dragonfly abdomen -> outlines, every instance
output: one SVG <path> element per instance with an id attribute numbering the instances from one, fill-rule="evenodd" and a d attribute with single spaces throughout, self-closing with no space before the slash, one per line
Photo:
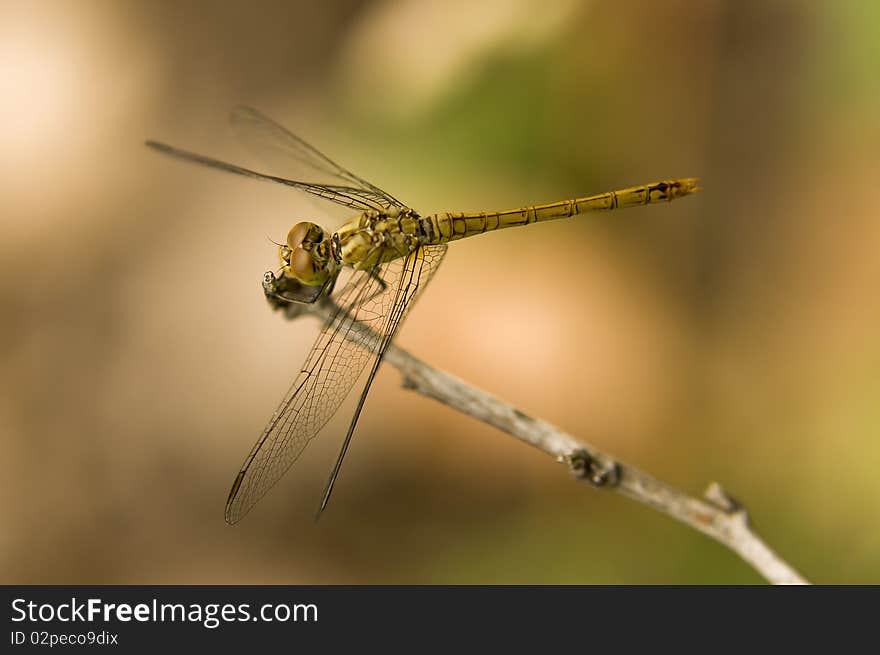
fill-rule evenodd
<path id="1" fill-rule="evenodd" d="M 423 230 L 433 238 L 428 243 L 444 243 L 494 230 L 525 225 L 532 223 L 571 217 L 583 213 L 646 205 L 661 202 L 667 202 L 699 190 L 697 178 L 682 178 L 638 186 L 587 197 L 497 212 L 447 212 L 435 214 L 424 219 L 430 223 L 430 229 Z"/>

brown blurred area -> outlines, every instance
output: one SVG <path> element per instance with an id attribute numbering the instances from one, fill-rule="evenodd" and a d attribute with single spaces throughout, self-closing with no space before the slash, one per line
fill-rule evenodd
<path id="1" fill-rule="evenodd" d="M 146 137 L 253 166 L 228 130 L 227 111 L 241 102 L 258 107 L 421 211 L 499 209 L 574 197 L 671 177 L 701 175 L 705 191 L 669 205 L 512 230 L 455 243 L 430 288 L 398 334 L 398 342 L 418 356 L 693 494 L 716 479 L 744 503 L 765 539 L 811 581 L 829 583 L 880 583 L 880 442 L 880 308 L 877 210 L 880 10 L 866 2 L 488 2 L 396 0 L 385 2 L 2 2 L 0 15 L 0 226 L 0 434 L 4 456 L 0 582 L 14 583 L 757 583 L 759 576 L 717 544 L 639 505 L 574 483 L 550 458 L 488 427 L 400 388 L 397 371 L 380 369 L 328 511 L 317 525 L 311 517 L 346 423 L 340 416 L 242 524 L 225 526 L 222 509 L 231 480 L 318 333 L 314 321 L 289 323 L 268 309 L 259 286 L 263 271 L 276 266 L 276 241 L 299 219 L 337 225 L 341 216 L 278 188 L 172 161 L 142 146 Z"/>

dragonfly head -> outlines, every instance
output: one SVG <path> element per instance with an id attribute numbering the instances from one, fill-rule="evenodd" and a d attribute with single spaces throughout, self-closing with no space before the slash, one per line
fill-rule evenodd
<path id="1" fill-rule="evenodd" d="M 286 243 L 280 247 L 279 255 L 282 262 L 282 268 L 284 272 L 304 284 L 310 286 L 322 286 L 336 271 L 337 264 L 333 252 L 331 235 L 318 225 L 310 222 L 300 222 L 291 229 L 287 237 Z"/>

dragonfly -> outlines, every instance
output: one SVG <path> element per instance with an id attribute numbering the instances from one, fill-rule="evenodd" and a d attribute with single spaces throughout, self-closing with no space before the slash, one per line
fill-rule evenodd
<path id="1" fill-rule="evenodd" d="M 368 368 L 350 424 L 322 494 L 317 517 L 326 509 L 368 393 L 383 356 L 411 307 L 430 281 L 444 258 L 449 242 L 497 230 L 597 212 L 671 201 L 700 190 L 698 178 L 677 178 L 584 197 L 502 211 L 446 212 L 425 215 L 335 162 L 312 145 L 255 109 L 241 106 L 232 112 L 232 125 L 246 138 L 265 144 L 321 182 L 295 180 L 250 169 L 151 140 L 145 144 L 158 151 L 186 161 L 257 180 L 284 185 L 351 210 L 356 215 L 332 232 L 309 220 L 295 224 L 279 248 L 280 270 L 266 273 L 262 284 L 267 297 L 275 306 L 331 299 L 331 314 L 285 395 L 238 471 L 227 498 L 224 517 L 229 525 L 238 522 L 280 479 L 338 410 Z M 336 287 L 343 270 L 351 272 L 346 281 Z"/>

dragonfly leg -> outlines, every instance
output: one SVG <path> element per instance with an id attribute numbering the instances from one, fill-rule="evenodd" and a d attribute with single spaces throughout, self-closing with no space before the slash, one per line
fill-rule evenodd
<path id="1" fill-rule="evenodd" d="M 304 285 L 296 280 L 287 276 L 276 277 L 272 271 L 268 271 L 264 275 L 262 286 L 267 300 L 276 308 L 292 303 L 303 304 L 313 304 L 322 296 L 331 290 L 335 282 L 335 276 L 328 279 L 323 285 L 315 286 Z"/>

